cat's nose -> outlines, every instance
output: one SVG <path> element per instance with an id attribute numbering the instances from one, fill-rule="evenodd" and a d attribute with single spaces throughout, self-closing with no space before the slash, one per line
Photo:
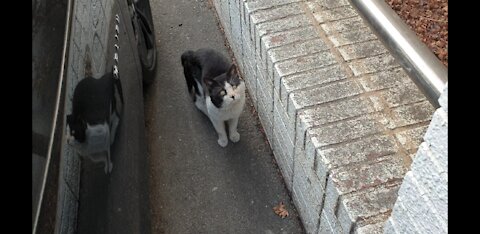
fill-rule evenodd
<path id="1" fill-rule="evenodd" d="M 233 95 L 230 97 L 233 99 L 235 99 L 235 96 Z"/>

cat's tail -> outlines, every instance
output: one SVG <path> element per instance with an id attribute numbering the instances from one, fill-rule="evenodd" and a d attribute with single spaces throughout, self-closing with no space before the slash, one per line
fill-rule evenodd
<path id="1" fill-rule="evenodd" d="M 187 86 L 188 91 L 192 96 L 195 100 L 195 94 L 194 96 L 193 92 L 199 93 L 196 84 L 194 77 L 194 71 L 195 67 L 193 63 L 194 57 L 194 52 L 190 50 L 188 50 L 181 55 L 181 59 L 182 65 L 184 69 L 184 75 L 186 80 Z"/>

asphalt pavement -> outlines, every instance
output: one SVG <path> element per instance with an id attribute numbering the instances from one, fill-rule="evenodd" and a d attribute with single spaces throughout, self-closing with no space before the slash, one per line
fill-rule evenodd
<path id="1" fill-rule="evenodd" d="M 242 139 L 237 143 L 230 142 L 225 149 L 217 145 L 217 135 L 208 118 L 195 108 L 194 104 L 188 95 L 180 59 L 181 54 L 186 50 L 194 50 L 205 47 L 210 47 L 228 55 L 228 50 L 222 33 L 219 27 L 213 7 L 208 1 L 174 0 L 150 0 L 156 35 L 158 54 L 156 79 L 145 93 L 145 113 L 147 132 L 149 175 L 149 196 L 151 229 L 151 233 L 304 233 L 298 215 L 294 207 L 254 109 L 248 95 L 245 108 L 240 118 L 238 130 Z M 274 213 L 273 207 L 283 201 L 290 215 L 284 220 Z"/>

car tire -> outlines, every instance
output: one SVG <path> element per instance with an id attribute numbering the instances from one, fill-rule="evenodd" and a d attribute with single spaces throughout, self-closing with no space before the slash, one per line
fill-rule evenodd
<path id="1" fill-rule="evenodd" d="M 157 55 L 155 35 L 153 23 L 153 19 L 149 2 L 148 0 L 134 0 L 133 2 L 135 11 L 134 16 L 134 30 L 136 35 L 138 52 L 140 59 L 142 70 L 143 80 L 143 84 L 148 86 L 153 83 L 155 77 L 156 71 L 156 59 Z"/>

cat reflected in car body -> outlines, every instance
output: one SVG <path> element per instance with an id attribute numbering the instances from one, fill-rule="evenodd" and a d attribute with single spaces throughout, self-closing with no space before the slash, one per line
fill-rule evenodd
<path id="1" fill-rule="evenodd" d="M 114 142 L 115 137 L 120 120 L 120 114 L 123 106 L 121 94 L 121 86 L 113 76 L 113 72 L 109 72 L 99 78 L 87 77 L 81 80 L 75 88 L 72 103 L 72 113 L 67 116 L 67 141 L 69 145 L 73 147 L 78 154 L 95 162 L 103 162 L 105 165 L 104 169 L 106 174 L 111 172 L 113 168 L 113 164 L 111 158 L 111 146 Z M 120 88 L 119 92 L 115 87 Z"/>

